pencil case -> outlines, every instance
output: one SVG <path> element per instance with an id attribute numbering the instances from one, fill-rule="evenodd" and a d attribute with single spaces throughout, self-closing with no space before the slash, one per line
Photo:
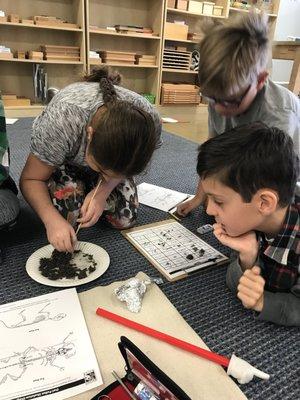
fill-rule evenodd
<path id="1" fill-rule="evenodd" d="M 192 400 L 189 396 L 155 364 L 135 345 L 127 337 L 121 336 L 118 346 L 121 353 L 125 361 L 125 367 L 126 375 L 120 379 L 128 390 L 128 391 L 117 381 L 115 381 L 91 399 L 92 400 L 129 400 L 133 399 L 140 400 Z"/>

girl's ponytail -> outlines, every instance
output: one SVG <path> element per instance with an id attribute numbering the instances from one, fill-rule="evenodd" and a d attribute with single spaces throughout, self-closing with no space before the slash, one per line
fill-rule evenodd
<path id="1" fill-rule="evenodd" d="M 117 99 L 117 95 L 115 90 L 114 85 L 119 85 L 121 82 L 121 75 L 117 72 L 111 72 L 108 67 L 104 66 L 106 67 L 94 68 L 91 73 L 85 76 L 84 80 L 88 82 L 99 82 L 99 85 L 102 92 L 104 104 L 107 104 L 113 102 Z"/>

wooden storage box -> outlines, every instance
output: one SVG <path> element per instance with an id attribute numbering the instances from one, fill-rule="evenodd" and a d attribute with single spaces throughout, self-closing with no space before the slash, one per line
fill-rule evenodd
<path id="1" fill-rule="evenodd" d="M 5 107 L 14 106 L 30 106 L 30 99 L 20 97 L 20 98 L 3 99 L 4 108 Z"/>
<path id="2" fill-rule="evenodd" d="M 18 50 L 14 52 L 14 57 L 19 59 L 23 59 L 27 58 L 24 56 L 26 55 L 25 53 L 27 52 Z"/>
<path id="3" fill-rule="evenodd" d="M 9 14 L 8 17 L 8 21 L 12 23 L 19 23 L 19 21 L 20 19 L 18 14 Z"/>
<path id="4" fill-rule="evenodd" d="M 156 64 L 156 58 L 158 58 L 154 55 L 146 55 L 136 54 L 135 56 L 136 60 L 136 64 L 147 66 L 155 66 Z"/>
<path id="5" fill-rule="evenodd" d="M 188 11 L 201 14 L 203 9 L 203 3 L 198 1 L 190 0 L 188 4 Z"/>
<path id="6" fill-rule="evenodd" d="M 213 15 L 218 16 L 222 16 L 223 12 L 223 7 L 221 6 L 214 6 L 213 11 Z"/>
<path id="7" fill-rule="evenodd" d="M 13 57 L 13 53 L 9 52 L 0 52 L 0 59 L 12 59 Z"/>
<path id="8" fill-rule="evenodd" d="M 34 25 L 34 21 L 31 19 L 21 19 L 21 23 L 25 24 L 29 24 Z"/>
<path id="9" fill-rule="evenodd" d="M 180 10 L 187 10 L 188 6 L 188 1 L 186 0 L 177 0 L 176 4 L 176 8 Z"/>
<path id="10" fill-rule="evenodd" d="M 200 100 L 199 87 L 192 84 L 182 84 L 162 83 L 162 104 L 199 104 Z"/>
<path id="11" fill-rule="evenodd" d="M 188 25 L 184 25 L 167 22 L 166 21 L 165 28 L 165 38 L 168 39 L 172 39 L 185 40 L 187 39 L 188 29 Z"/>
<path id="12" fill-rule="evenodd" d="M 27 51 L 28 58 L 34 60 L 43 60 L 43 52 L 37 51 L 29 51 L 28 53 Z"/>
<path id="13" fill-rule="evenodd" d="M 2 100 L 15 99 L 17 99 L 17 96 L 14 94 L 10 93 L 9 93 L 2 94 Z"/>
<path id="14" fill-rule="evenodd" d="M 176 0 L 168 0 L 167 3 L 167 7 L 170 8 L 171 8 L 175 9 L 176 7 Z"/>
<path id="15" fill-rule="evenodd" d="M 203 2 L 203 8 L 202 13 L 206 15 L 213 15 L 213 8 L 214 10 L 215 3 L 209 2 Z"/>

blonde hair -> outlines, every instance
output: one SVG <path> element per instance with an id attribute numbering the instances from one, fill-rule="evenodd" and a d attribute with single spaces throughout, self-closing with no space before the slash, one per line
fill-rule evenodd
<path id="1" fill-rule="evenodd" d="M 248 15 L 240 16 L 234 20 L 232 19 L 221 24 L 207 26 L 202 29 L 205 35 L 199 45 L 200 49 L 199 82 L 202 92 L 212 96 L 224 98 L 232 96 L 240 92 L 257 79 L 258 74 L 267 68 L 269 53 L 268 24 L 268 17 L 264 14 L 258 14 L 251 11 Z"/>

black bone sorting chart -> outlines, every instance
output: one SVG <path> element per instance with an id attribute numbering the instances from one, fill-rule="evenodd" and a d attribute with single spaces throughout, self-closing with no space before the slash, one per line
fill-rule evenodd
<path id="1" fill-rule="evenodd" d="M 167 220 L 156 223 L 133 228 L 122 232 L 125 237 L 170 281 L 174 281 L 182 278 L 195 271 L 215 265 L 219 265 L 228 261 L 227 257 L 201 239 L 179 223 L 172 220 Z"/>

